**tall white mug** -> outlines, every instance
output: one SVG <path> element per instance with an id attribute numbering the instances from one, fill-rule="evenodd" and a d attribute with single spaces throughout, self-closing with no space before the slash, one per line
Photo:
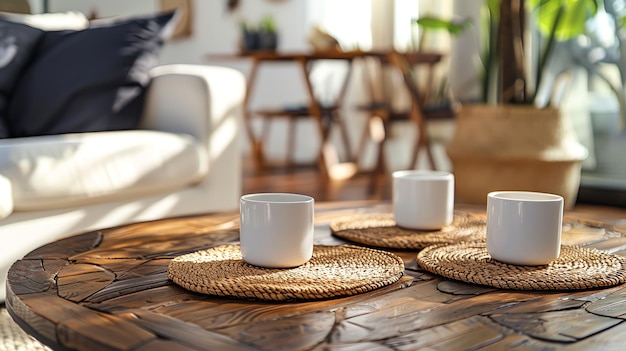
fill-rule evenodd
<path id="1" fill-rule="evenodd" d="M 415 170 L 393 171 L 392 178 L 393 191 L 392 196 L 394 218 L 398 226 L 412 229 L 435 230 L 451 224 L 453 220 L 454 204 L 454 177 L 452 173 L 441 171 Z"/>
<path id="2" fill-rule="evenodd" d="M 243 260 L 252 265 L 270 268 L 284 268 L 300 266 L 310 260 L 313 252 L 314 230 L 314 198 L 305 195 L 286 193 L 261 193 L 244 195 L 240 199 L 240 243 Z"/>
<path id="3" fill-rule="evenodd" d="M 550 263 L 559 257 L 560 252 L 563 214 L 563 197 L 553 194 L 533 192 L 511 191 L 490 192 L 487 197 L 487 249 L 492 258 L 507 263 L 519 265 L 541 265 Z"/>

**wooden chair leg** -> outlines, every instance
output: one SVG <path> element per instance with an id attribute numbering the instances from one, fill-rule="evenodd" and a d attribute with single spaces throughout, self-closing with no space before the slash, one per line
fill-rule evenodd
<path id="1" fill-rule="evenodd" d="M 423 122 L 422 125 L 421 139 L 422 147 L 425 149 L 429 164 L 430 168 L 433 170 L 438 170 L 434 156 L 432 150 L 432 144 L 429 135 L 427 134 L 426 127 L 426 122 Z"/>
<path id="2" fill-rule="evenodd" d="M 409 164 L 409 169 L 417 169 L 420 150 L 421 149 L 422 135 L 421 131 L 417 130 L 416 136 L 415 138 L 411 156 L 411 160 Z"/>
<path id="3" fill-rule="evenodd" d="M 365 149 L 367 145 L 368 140 L 370 140 L 370 121 L 372 117 L 373 116 L 368 116 L 367 120 L 362 132 L 359 140 L 359 144 L 357 149 L 357 153 L 354 157 L 354 158 L 357 163 L 360 161 L 359 157 L 365 153 Z"/>
<path id="4" fill-rule="evenodd" d="M 438 170 L 434 156 L 432 150 L 432 146 L 430 142 L 429 141 L 426 145 L 425 143 L 425 147 L 430 165 L 431 169 L 434 170 Z"/>
<path id="5" fill-rule="evenodd" d="M 422 148 L 425 150 L 429 165 L 432 170 L 437 170 L 436 162 L 433 155 L 430 141 L 428 135 L 422 130 L 418 130 L 418 131 L 414 145 L 412 155 L 410 166 L 410 169 L 417 169 L 418 165 L 419 153 Z M 422 129 L 424 126 L 416 127 Z"/>
<path id="6" fill-rule="evenodd" d="M 384 175 L 385 171 L 385 164 L 386 160 L 384 154 L 384 143 L 380 143 L 378 146 L 378 152 L 376 164 L 370 175 L 368 187 L 368 193 L 371 195 L 375 194 L 379 189 L 380 178 Z"/>
<path id="7" fill-rule="evenodd" d="M 338 126 L 340 130 L 341 137 L 345 152 L 348 161 L 353 161 L 355 157 L 353 153 L 347 128 L 345 121 L 342 117 L 338 110 L 333 113 L 333 120 Z"/>

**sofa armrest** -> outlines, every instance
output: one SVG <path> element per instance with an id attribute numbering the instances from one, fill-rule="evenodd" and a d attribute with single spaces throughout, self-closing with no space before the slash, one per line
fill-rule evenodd
<path id="1" fill-rule="evenodd" d="M 239 118 L 242 112 L 242 106 L 245 93 L 245 78 L 242 73 L 231 68 L 214 66 L 183 64 L 160 65 L 151 70 L 152 81 L 148 90 L 146 98 L 146 104 L 140 127 L 146 129 L 189 134 L 200 140 L 207 140 L 214 129 L 219 128 L 221 124 L 227 123 L 230 118 Z"/>
<path id="2" fill-rule="evenodd" d="M 169 64 L 153 68 L 151 74 L 153 79 L 147 93 L 145 109 L 140 128 L 178 133 L 186 133 L 198 139 L 207 149 L 209 173 L 200 185 L 213 193 L 224 198 L 226 207 L 237 208 L 241 189 L 241 132 L 243 105 L 246 89 L 245 75 L 234 69 L 225 67 L 185 64 Z"/>

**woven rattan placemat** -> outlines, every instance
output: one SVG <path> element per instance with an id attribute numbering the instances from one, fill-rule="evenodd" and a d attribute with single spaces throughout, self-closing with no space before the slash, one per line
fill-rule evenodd
<path id="1" fill-rule="evenodd" d="M 394 283 L 403 275 L 404 269 L 403 259 L 392 253 L 350 245 L 336 246 L 315 246 L 311 260 L 301 266 L 288 269 L 271 269 L 254 266 L 243 262 L 239 245 L 224 245 L 176 257 L 170 262 L 168 268 L 168 277 L 183 288 L 196 292 L 213 295 L 276 301 L 295 300 L 311 300 L 353 295 L 370 291 Z"/>
<path id="2" fill-rule="evenodd" d="M 430 231 L 424 231 L 408 229 L 397 226 L 392 213 L 380 213 L 358 214 L 340 218 L 331 222 L 330 227 L 333 235 L 353 242 L 375 247 L 397 249 L 419 250 L 434 244 L 453 243 L 464 241 L 485 240 L 486 217 L 464 212 L 456 211 L 451 225 L 445 227 L 440 230 Z"/>
<path id="3" fill-rule="evenodd" d="M 423 249 L 417 256 L 417 262 L 425 270 L 448 278 L 481 285 L 491 286 L 496 288 L 520 290 L 579 290 L 614 286 L 626 282 L 626 258 L 606 253 L 596 249 L 573 246 L 562 246 L 559 258 L 548 265 L 534 266 L 511 265 L 492 259 L 488 253 L 485 242 L 474 242 L 445 245 L 436 245 Z"/>

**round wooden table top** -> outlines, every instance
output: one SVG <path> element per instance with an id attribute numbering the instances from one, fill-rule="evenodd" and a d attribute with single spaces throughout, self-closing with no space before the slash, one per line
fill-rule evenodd
<path id="1" fill-rule="evenodd" d="M 224 213 L 140 223 L 77 235 L 43 246 L 14 264 L 8 273 L 7 309 L 20 326 L 44 343 L 56 349 L 85 350 L 317 350 L 330 349 L 352 350 L 441 349 L 503 349 L 515 347 L 526 349 L 621 349 L 626 343 L 626 289 L 622 286 L 592 290 L 548 292 L 528 292 L 497 289 L 444 279 L 419 268 L 415 262 L 416 252 L 396 252 L 405 260 L 405 272 L 400 281 L 376 290 L 348 297 L 313 301 L 268 302 L 211 296 L 187 291 L 167 279 L 168 264 L 174 257 L 201 249 L 238 241 L 238 213 Z M 620 255 L 626 254 L 626 239 L 622 233 L 626 227 L 618 215 L 598 210 L 591 212 L 582 210 L 565 214 L 567 223 L 563 238 L 565 244 L 593 247 Z M 316 209 L 316 244 L 337 245 L 346 243 L 330 235 L 329 222 L 341 216 L 370 211 L 383 212 L 390 210 L 389 204 L 357 203 L 320 204 Z"/>

